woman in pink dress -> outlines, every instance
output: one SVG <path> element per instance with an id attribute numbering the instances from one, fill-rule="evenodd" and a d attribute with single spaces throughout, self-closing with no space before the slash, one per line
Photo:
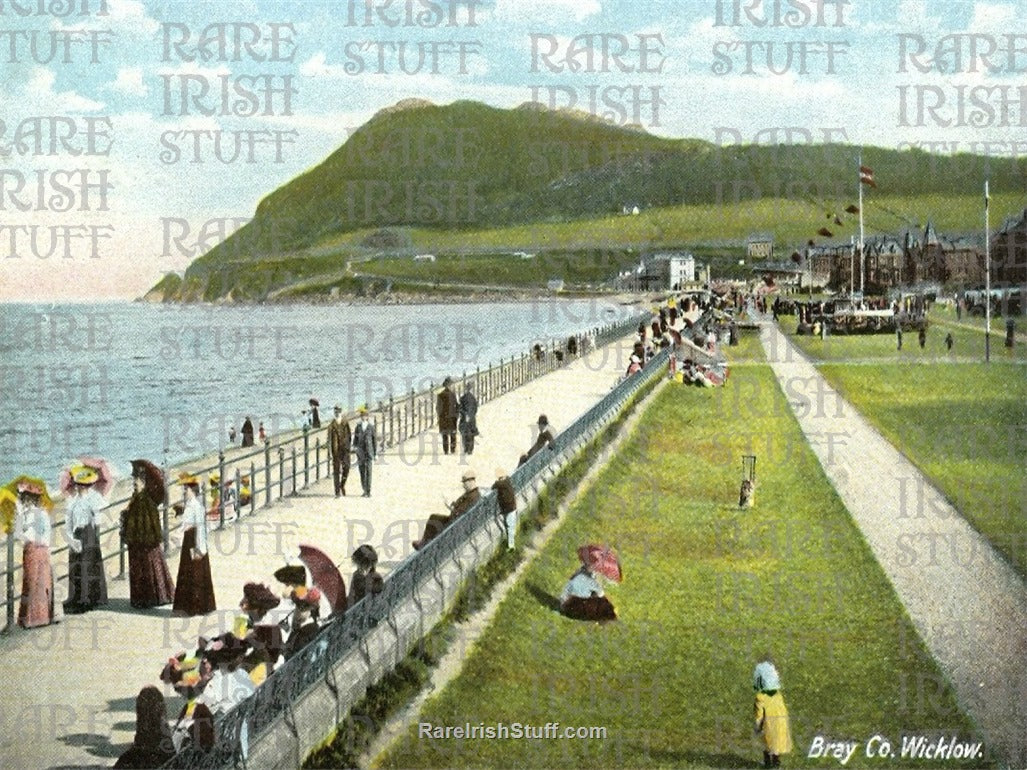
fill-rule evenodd
<path id="1" fill-rule="evenodd" d="M 15 538 L 24 542 L 23 555 L 23 585 L 18 617 L 18 624 L 26 628 L 44 626 L 54 622 L 53 584 L 50 557 L 52 526 L 49 513 L 41 503 L 43 490 L 29 482 L 18 485 L 18 499 L 13 533 Z"/>

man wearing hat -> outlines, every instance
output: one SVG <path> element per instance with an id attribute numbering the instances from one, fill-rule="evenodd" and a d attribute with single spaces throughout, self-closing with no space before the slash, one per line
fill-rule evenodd
<path id="1" fill-rule="evenodd" d="M 536 440 L 532 446 L 526 453 L 522 455 L 519 461 L 519 465 L 523 465 L 529 459 L 547 445 L 551 451 L 554 447 L 554 438 L 549 425 L 547 415 L 541 414 L 538 419 L 537 423 L 538 429 L 538 435 Z"/>
<path id="2" fill-rule="evenodd" d="M 328 430 L 328 446 L 332 465 L 335 496 L 345 495 L 345 486 L 350 468 L 350 449 L 352 442 L 351 430 L 347 420 L 343 419 L 341 406 L 335 405 L 333 409 L 333 417 Z"/>
<path id="3" fill-rule="evenodd" d="M 353 440 L 352 447 L 355 453 L 363 491 L 363 497 L 371 497 L 372 465 L 376 455 L 376 439 L 374 425 L 369 421 L 368 410 L 366 405 L 359 408 L 359 421 L 353 432 Z"/>
<path id="4" fill-rule="evenodd" d="M 458 518 L 469 510 L 480 498 L 480 492 L 476 484 L 476 473 L 472 470 L 467 470 L 462 474 L 463 494 L 452 503 L 444 501 L 451 514 L 447 516 L 432 514 L 426 523 L 422 538 L 412 544 L 415 550 L 419 550 Z"/>
<path id="5" fill-rule="evenodd" d="M 456 440 L 457 424 L 459 413 L 459 406 L 457 396 L 451 387 L 452 381 L 451 377 L 446 377 L 443 382 L 443 389 L 438 393 L 436 407 L 439 431 L 441 435 L 444 454 L 456 453 Z"/>

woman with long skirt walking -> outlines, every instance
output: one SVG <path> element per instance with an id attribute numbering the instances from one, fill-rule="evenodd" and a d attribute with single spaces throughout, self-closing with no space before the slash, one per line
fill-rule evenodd
<path id="1" fill-rule="evenodd" d="M 69 548 L 69 596 L 64 605 L 65 612 L 69 614 L 83 613 L 95 607 L 107 604 L 108 599 L 106 579 L 99 539 L 99 514 L 104 505 L 104 498 L 92 487 L 100 479 L 96 469 L 83 465 L 78 465 L 69 470 L 74 486 L 67 507 L 65 526 L 65 533 Z"/>
<path id="2" fill-rule="evenodd" d="M 209 557 L 206 512 L 199 498 L 199 482 L 197 476 L 183 475 L 181 479 L 185 492 L 185 504 L 182 516 L 183 540 L 173 607 L 174 612 L 189 615 L 201 615 L 214 611 L 216 607 Z"/>
<path id="3" fill-rule="evenodd" d="M 164 495 L 163 480 L 158 468 L 143 460 L 132 460 L 134 492 L 127 508 L 122 515 L 122 531 L 129 555 L 129 581 L 131 606 L 143 609 L 168 604 L 173 601 L 175 591 L 171 576 L 161 548 L 163 536 L 157 500 L 163 501 Z"/>

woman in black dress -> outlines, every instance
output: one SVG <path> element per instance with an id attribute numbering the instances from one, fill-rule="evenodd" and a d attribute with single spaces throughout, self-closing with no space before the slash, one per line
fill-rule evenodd
<path id="1" fill-rule="evenodd" d="M 214 611 L 216 607 L 208 549 L 206 512 L 198 497 L 199 489 L 198 478 L 186 474 L 182 479 L 186 499 L 182 524 L 184 533 L 173 608 L 176 613 L 188 615 L 201 615 Z"/>

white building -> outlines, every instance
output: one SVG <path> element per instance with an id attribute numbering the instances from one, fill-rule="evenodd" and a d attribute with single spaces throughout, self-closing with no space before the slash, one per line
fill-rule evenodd
<path id="1" fill-rule="evenodd" d="M 696 263 L 695 258 L 692 254 L 685 252 L 662 252 L 652 254 L 644 258 L 644 275 L 640 278 L 647 289 L 654 289 L 679 290 L 696 281 Z"/>

